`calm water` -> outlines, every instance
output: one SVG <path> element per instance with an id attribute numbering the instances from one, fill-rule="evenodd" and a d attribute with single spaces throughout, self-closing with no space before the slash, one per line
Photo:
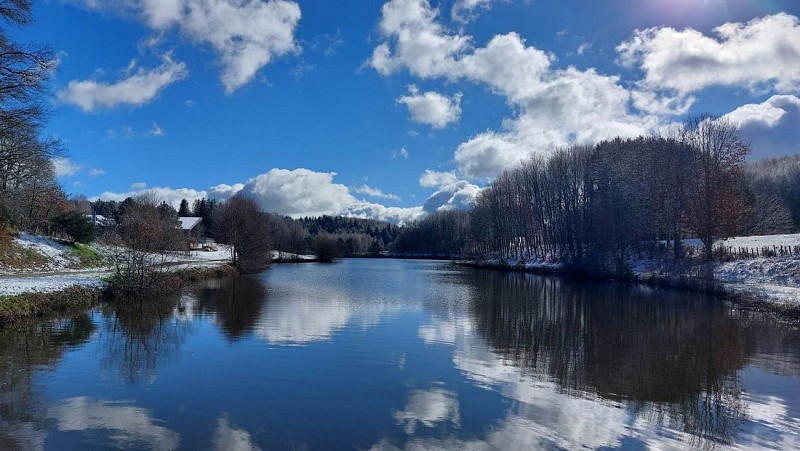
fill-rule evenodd
<path id="1" fill-rule="evenodd" d="M 122 448 L 168 450 L 303 449 L 382 449 L 681 448 L 800 448 L 800 334 L 769 319 L 688 293 L 606 283 L 578 284 L 555 278 L 460 269 L 439 261 L 350 260 L 334 265 L 282 265 L 256 277 L 212 281 L 193 293 L 155 305 L 123 309 L 105 306 L 75 318 L 0 331 L 0 449 L 90 449 Z"/>

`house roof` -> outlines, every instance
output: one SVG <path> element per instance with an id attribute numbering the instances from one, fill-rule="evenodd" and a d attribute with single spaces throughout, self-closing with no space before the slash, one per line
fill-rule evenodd
<path id="1" fill-rule="evenodd" d="M 87 219 L 92 220 L 94 217 L 94 221 L 96 225 L 107 225 L 113 222 L 113 218 L 108 218 L 102 215 L 98 215 L 86 214 L 84 215 Z"/>
<path id="2" fill-rule="evenodd" d="M 196 217 L 179 217 L 181 224 L 181 230 L 192 230 L 201 222 L 202 218 Z"/>

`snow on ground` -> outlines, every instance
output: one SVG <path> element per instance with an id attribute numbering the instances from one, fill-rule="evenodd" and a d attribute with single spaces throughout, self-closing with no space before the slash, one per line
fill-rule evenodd
<path id="1" fill-rule="evenodd" d="M 774 257 L 770 258 L 758 258 L 722 263 L 714 269 L 714 277 L 718 280 L 731 283 L 764 284 L 790 286 L 800 287 L 800 258 L 790 257 Z"/>
<path id="2" fill-rule="evenodd" d="M 719 240 L 715 242 L 715 247 L 721 246 L 724 247 L 760 249 L 764 247 L 781 246 L 796 246 L 800 245 L 800 234 L 787 234 L 783 235 L 747 236 L 739 237 L 735 237 L 724 240 Z M 687 239 L 682 240 L 683 246 L 698 248 L 702 248 L 702 242 L 698 239 Z"/>
<path id="3" fill-rule="evenodd" d="M 93 273 L 67 274 L 26 276 L 0 277 L 0 295 L 16 295 L 28 292 L 50 292 L 59 291 L 72 286 L 99 287 L 103 285 L 102 277 L 108 273 Z"/>
<path id="4" fill-rule="evenodd" d="M 314 260 L 316 257 L 313 255 L 308 255 L 292 253 L 279 251 L 271 251 L 271 259 L 274 260 L 282 259 L 291 260 Z"/>
<path id="5" fill-rule="evenodd" d="M 47 257 L 48 261 L 45 265 L 34 268 L 27 268 L 26 271 L 59 270 L 64 270 L 74 266 L 80 263 L 80 258 L 71 254 L 71 247 L 48 238 L 27 233 L 22 233 L 13 240 L 18 245 L 34 251 Z"/>

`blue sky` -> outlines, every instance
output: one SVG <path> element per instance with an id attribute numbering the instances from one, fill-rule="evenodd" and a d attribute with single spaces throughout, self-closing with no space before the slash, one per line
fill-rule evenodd
<path id="1" fill-rule="evenodd" d="M 266 209 L 294 215 L 338 213 L 403 221 L 438 209 L 463 208 L 494 175 L 531 154 L 548 154 L 554 147 L 661 130 L 691 113 L 708 112 L 734 120 L 753 142 L 753 159 L 796 152 L 800 135 L 800 5 L 797 1 L 686 0 L 594 1 L 412 0 L 370 1 L 208 0 L 41 0 L 35 3 L 35 25 L 13 33 L 20 41 L 48 43 L 59 55 L 60 64 L 52 83 L 54 113 L 47 130 L 64 141 L 70 155 L 56 164 L 67 192 L 116 199 L 150 188 L 170 202 L 205 196 L 223 199 L 240 190 L 258 200 Z"/>

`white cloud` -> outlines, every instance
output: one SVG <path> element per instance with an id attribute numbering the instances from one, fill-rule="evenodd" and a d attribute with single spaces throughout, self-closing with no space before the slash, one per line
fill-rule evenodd
<path id="1" fill-rule="evenodd" d="M 100 200 L 112 200 L 120 202 L 129 197 L 134 197 L 142 195 L 153 195 L 157 200 L 166 202 L 177 209 L 182 199 L 186 199 L 190 205 L 196 200 L 208 197 L 208 193 L 206 191 L 187 188 L 173 189 L 169 187 L 155 187 L 147 188 L 145 183 L 139 182 L 131 185 L 131 191 L 121 193 L 109 191 L 104 192 L 97 196 L 90 198 L 91 201 Z"/>
<path id="2" fill-rule="evenodd" d="M 149 187 L 143 182 L 133 184 L 128 192 L 105 192 L 90 199 L 97 199 L 121 201 L 128 197 L 149 194 L 177 208 L 183 198 L 191 203 L 202 197 L 224 201 L 237 194 L 251 198 L 265 211 L 295 217 L 337 215 L 382 220 L 401 224 L 410 222 L 436 211 L 468 208 L 480 188 L 465 181 L 458 181 L 453 174 L 428 172 L 420 180 L 437 180 L 437 191 L 433 193 L 423 206 L 407 207 L 390 207 L 356 198 L 354 193 L 395 200 L 400 200 L 395 196 L 365 185 L 351 191 L 348 186 L 334 182 L 335 172 L 317 172 L 302 168 L 291 170 L 274 168 L 243 183 L 216 185 L 204 191 L 190 188 Z"/>
<path id="3" fill-rule="evenodd" d="M 461 113 L 460 101 L 462 96 L 460 92 L 451 97 L 447 97 L 441 94 L 432 91 L 421 93 L 415 85 L 409 85 L 409 95 L 397 98 L 398 103 L 405 104 L 408 108 L 412 121 L 429 125 L 437 129 L 441 129 L 452 123 L 456 122 L 460 119 Z"/>
<path id="4" fill-rule="evenodd" d="M 100 168 L 93 168 L 88 171 L 88 173 L 89 175 L 94 177 L 97 176 L 105 175 L 106 173 L 106 171 L 104 169 Z"/>
<path id="5" fill-rule="evenodd" d="M 403 69 L 422 79 L 440 78 L 449 81 L 464 80 L 485 85 L 494 92 L 505 97 L 515 115 L 505 120 L 501 131 L 487 131 L 474 136 L 456 150 L 455 161 L 460 173 L 472 179 L 487 179 L 532 154 L 548 154 L 553 148 L 578 143 L 591 143 L 608 138 L 641 134 L 660 125 L 660 119 L 646 111 L 633 111 L 631 93 L 620 82 L 618 77 L 599 74 L 594 69 L 580 70 L 575 68 L 555 69 L 550 66 L 554 57 L 526 43 L 516 32 L 494 36 L 484 47 L 473 48 L 473 37 L 448 32 L 437 20 L 438 13 L 427 0 L 393 0 L 383 5 L 380 29 L 385 40 L 376 47 L 368 64 L 384 76 Z"/>
<path id="6" fill-rule="evenodd" d="M 368 62 L 373 68 L 383 75 L 388 75 L 402 68 L 408 68 L 412 73 L 424 77 L 439 76 L 454 70 L 456 56 L 470 47 L 470 38 L 462 36 L 446 34 L 442 26 L 434 21 L 439 12 L 431 8 L 427 0 L 393 0 L 383 5 L 380 26 L 381 33 L 387 38 L 394 41 L 394 51 L 388 41 L 377 46 Z"/>
<path id="7" fill-rule="evenodd" d="M 297 217 L 328 215 L 341 215 L 384 220 L 399 223 L 409 222 L 423 215 L 422 207 L 386 207 L 382 205 L 361 200 L 353 196 L 348 187 L 333 181 L 334 173 L 315 172 L 304 168 L 289 170 L 276 168 L 246 181 L 241 193 L 253 199 L 266 211 Z"/>
<path id="8" fill-rule="evenodd" d="M 175 82 L 184 79 L 188 73 L 184 63 L 173 61 L 169 54 L 162 56 L 162 65 L 151 69 L 140 68 L 126 78 L 113 83 L 106 83 L 93 80 L 71 81 L 67 87 L 58 92 L 57 96 L 60 101 L 77 105 L 86 112 L 90 112 L 99 107 L 113 107 L 121 105 L 141 105 L 149 102 L 158 96 L 163 89 Z"/>
<path id="9" fill-rule="evenodd" d="M 464 24 L 473 20 L 479 11 L 483 10 L 487 10 L 491 8 L 492 3 L 499 0 L 456 0 L 451 10 L 451 16 L 454 21 Z"/>
<path id="10" fill-rule="evenodd" d="M 637 31 L 632 38 L 616 47 L 622 64 L 641 68 L 645 74 L 644 82 L 650 87 L 658 89 L 672 89 L 685 94 L 716 85 L 735 86 L 745 85 L 755 90 L 770 88 L 780 92 L 797 92 L 800 88 L 800 24 L 797 17 L 784 13 L 754 19 L 746 23 L 726 23 L 714 29 L 715 36 L 707 36 L 694 29 L 677 30 L 669 27 L 659 27 Z"/>
<path id="11" fill-rule="evenodd" d="M 211 187 L 209 191 L 209 198 L 216 200 L 226 200 L 232 197 L 244 188 L 244 184 L 238 183 L 233 185 L 221 184 Z"/>
<path id="12" fill-rule="evenodd" d="M 401 158 L 405 160 L 409 159 L 409 153 L 405 147 L 403 147 L 397 151 L 392 152 L 391 158 L 393 159 L 397 159 Z"/>
<path id="13" fill-rule="evenodd" d="M 283 0 L 126 0 L 105 4 L 92 0 L 82 0 L 89 9 L 110 9 L 127 11 L 139 17 L 154 31 L 163 32 L 175 27 L 185 36 L 195 42 L 209 45 L 216 51 L 222 66 L 221 80 L 227 93 L 232 93 L 252 80 L 260 69 L 269 64 L 274 58 L 300 51 L 294 37 L 294 33 L 301 17 L 301 10 L 296 2 Z"/>
<path id="14" fill-rule="evenodd" d="M 800 152 L 800 108 L 800 98 L 793 95 L 776 95 L 759 104 L 748 104 L 742 106 L 722 117 L 739 126 L 743 136 L 750 141 L 752 150 L 750 158 L 755 159 L 767 157 L 775 157 Z"/>
<path id="15" fill-rule="evenodd" d="M 148 135 L 151 136 L 159 137 L 164 135 L 164 131 L 163 130 L 159 124 L 155 122 L 153 122 L 149 131 L 148 130 Z"/>
<path id="16" fill-rule="evenodd" d="M 399 201 L 402 199 L 398 196 L 393 194 L 388 193 L 384 193 L 379 189 L 365 184 L 355 189 L 355 192 L 366 195 L 372 197 Z"/>
<path id="17" fill-rule="evenodd" d="M 275 168 L 265 173 L 248 180 L 243 189 L 242 194 L 257 201 L 265 211 L 281 213 L 295 217 L 314 216 L 326 214 L 335 214 L 357 202 L 345 185 L 334 183 L 333 178 L 337 173 L 320 173 L 301 168 L 293 170 L 279 169 Z"/>
<path id="18" fill-rule="evenodd" d="M 433 213 L 438 211 L 461 210 L 468 210 L 472 208 L 474 200 L 481 190 L 478 186 L 462 180 L 441 187 L 428 198 L 422 208 L 425 213 Z"/>
<path id="19" fill-rule="evenodd" d="M 64 157 L 58 157 L 51 160 L 53 165 L 53 169 L 56 176 L 60 178 L 73 176 L 79 172 L 82 167 L 79 165 Z"/>
<path id="20" fill-rule="evenodd" d="M 423 175 L 419 179 L 420 186 L 425 187 L 440 187 L 442 186 L 456 183 L 458 180 L 457 176 L 451 172 L 439 172 L 426 169 Z"/>

